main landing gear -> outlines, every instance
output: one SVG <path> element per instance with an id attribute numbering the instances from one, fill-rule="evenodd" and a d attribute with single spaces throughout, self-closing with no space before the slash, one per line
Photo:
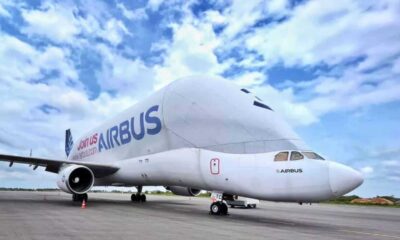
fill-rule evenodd
<path id="1" fill-rule="evenodd" d="M 73 202 L 82 202 L 84 199 L 86 203 L 88 199 L 88 194 L 86 193 L 84 194 L 73 194 L 72 197 Z"/>
<path id="2" fill-rule="evenodd" d="M 144 194 L 142 194 L 142 186 L 138 186 L 137 188 L 137 192 L 136 194 L 132 194 L 131 197 L 131 201 L 134 202 L 146 202 L 146 195 Z"/>

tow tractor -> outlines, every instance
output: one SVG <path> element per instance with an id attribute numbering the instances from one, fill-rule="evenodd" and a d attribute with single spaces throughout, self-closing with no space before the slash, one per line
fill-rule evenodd
<path id="1" fill-rule="evenodd" d="M 259 203 L 259 200 L 257 199 L 248 198 L 235 195 L 234 194 L 233 199 L 227 200 L 226 199 L 226 203 L 232 208 L 239 207 L 252 208 L 256 208 Z"/>

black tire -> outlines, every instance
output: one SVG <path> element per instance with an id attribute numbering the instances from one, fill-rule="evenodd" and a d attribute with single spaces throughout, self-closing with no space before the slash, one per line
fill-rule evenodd
<path id="1" fill-rule="evenodd" d="M 86 194 L 73 194 L 72 196 L 72 200 L 75 202 L 82 202 L 84 199 L 87 203 L 88 198 L 88 194 L 84 193 Z"/>
<path id="2" fill-rule="evenodd" d="M 88 200 L 88 194 L 86 193 L 84 194 L 82 194 L 81 197 L 82 200 L 81 201 L 85 200 L 86 203 Z"/>
<path id="3" fill-rule="evenodd" d="M 222 207 L 221 203 L 219 202 L 215 202 L 211 204 L 210 209 L 210 214 L 213 215 L 221 215 Z"/>
<path id="4" fill-rule="evenodd" d="M 247 208 L 251 208 L 252 207 L 249 203 L 246 207 Z"/>
<path id="5" fill-rule="evenodd" d="M 222 201 L 221 206 L 221 214 L 223 215 L 227 215 L 228 213 L 228 206 L 224 203 Z"/>
<path id="6" fill-rule="evenodd" d="M 139 199 L 141 203 L 142 202 L 146 202 L 146 196 L 147 195 L 144 194 L 140 195 Z"/>
<path id="7" fill-rule="evenodd" d="M 137 202 L 138 200 L 138 199 L 136 194 L 132 194 L 131 197 L 131 201 L 133 202 Z"/>
<path id="8" fill-rule="evenodd" d="M 258 205 L 254 204 L 253 203 L 252 208 L 256 208 L 257 206 Z"/>

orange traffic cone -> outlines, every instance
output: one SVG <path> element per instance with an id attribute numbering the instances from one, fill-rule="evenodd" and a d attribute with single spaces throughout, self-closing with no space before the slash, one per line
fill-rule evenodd
<path id="1" fill-rule="evenodd" d="M 82 204 L 81 208 L 84 209 L 86 208 L 86 201 L 85 198 L 82 202 Z"/>

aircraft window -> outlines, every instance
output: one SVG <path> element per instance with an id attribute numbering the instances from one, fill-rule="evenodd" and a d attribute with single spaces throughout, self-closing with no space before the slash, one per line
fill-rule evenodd
<path id="1" fill-rule="evenodd" d="M 324 158 L 314 152 L 302 152 L 306 157 L 310 159 L 325 160 Z"/>
<path id="2" fill-rule="evenodd" d="M 289 152 L 281 152 L 277 154 L 276 153 L 274 160 L 275 161 L 287 161 L 288 159 Z"/>
<path id="3" fill-rule="evenodd" d="M 304 157 L 301 153 L 296 151 L 292 151 L 291 153 L 290 160 L 302 160 Z"/>
<path id="4" fill-rule="evenodd" d="M 256 101 L 254 101 L 253 105 L 255 105 L 255 106 L 267 109 L 273 111 L 270 107 L 260 102 Z"/>
<path id="5" fill-rule="evenodd" d="M 246 89 L 243 88 L 243 89 L 240 90 L 246 93 L 250 93 L 250 91 Z"/>

